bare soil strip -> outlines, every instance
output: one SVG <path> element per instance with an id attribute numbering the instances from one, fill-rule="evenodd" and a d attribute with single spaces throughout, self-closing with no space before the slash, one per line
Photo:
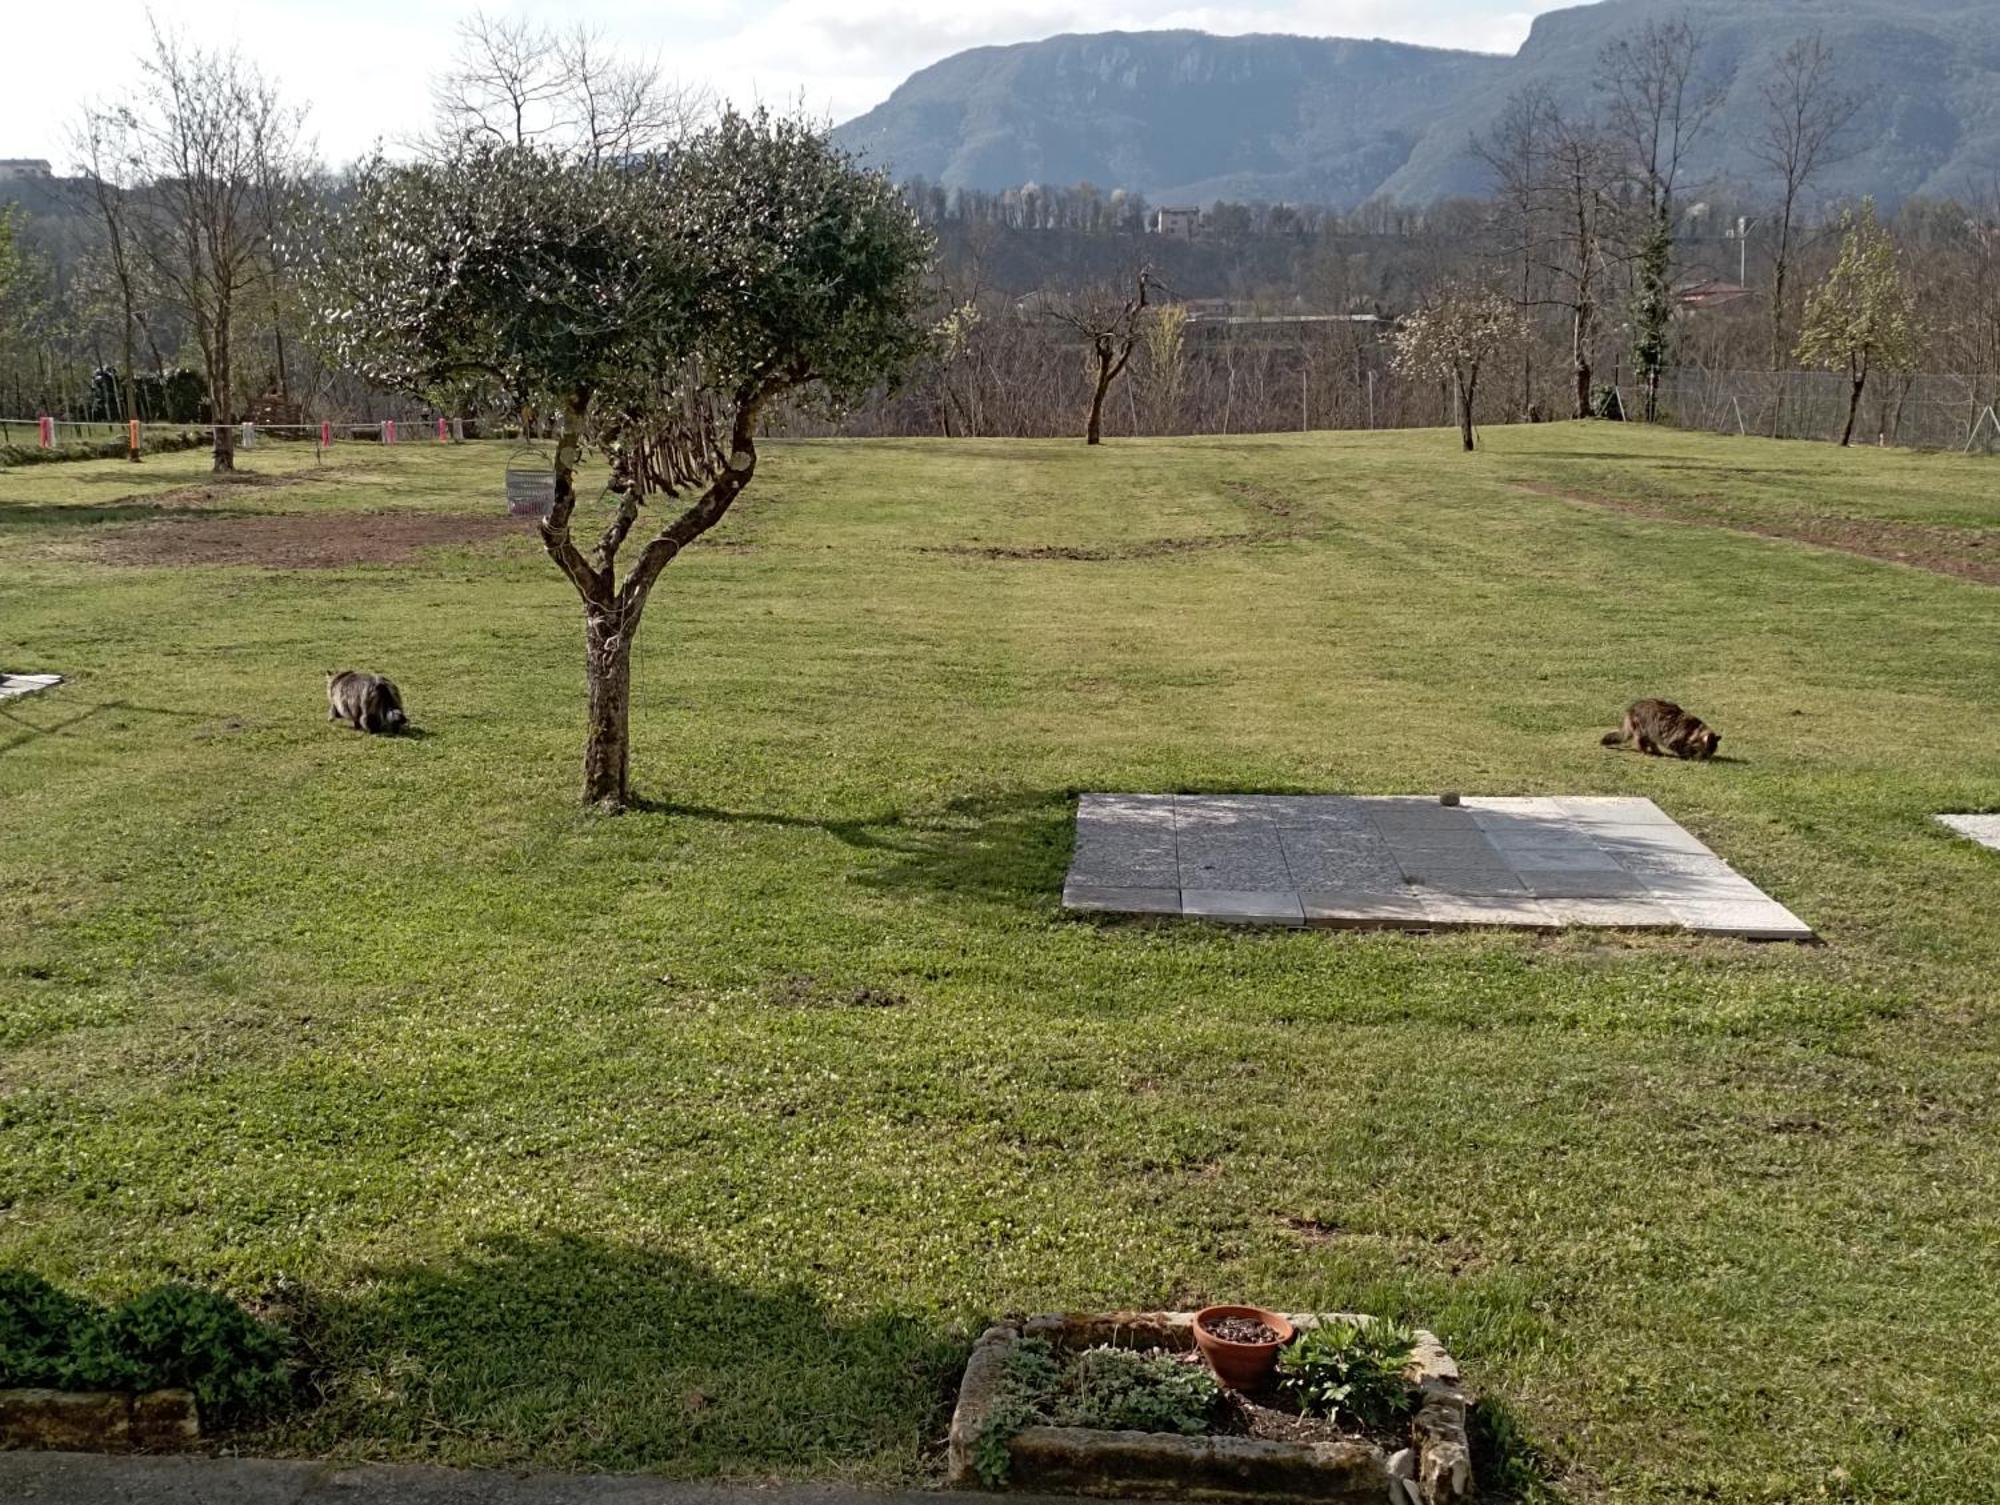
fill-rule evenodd
<path id="1" fill-rule="evenodd" d="M 1655 520 L 1713 527 L 1832 549 L 1872 559 L 1903 564 L 1988 585 L 2000 585 L 2000 533 L 1828 514 L 1797 514 L 1762 520 L 1707 515 L 1541 483 L 1516 481 L 1516 490 Z"/>
<path id="2" fill-rule="evenodd" d="M 500 514 L 394 512 L 331 512 L 323 513 L 242 515 L 143 523 L 114 529 L 102 538 L 97 557 L 111 564 L 135 566 L 238 565 L 300 570 L 404 562 L 424 548 L 473 544 L 508 535 L 532 533 L 534 521 Z"/>

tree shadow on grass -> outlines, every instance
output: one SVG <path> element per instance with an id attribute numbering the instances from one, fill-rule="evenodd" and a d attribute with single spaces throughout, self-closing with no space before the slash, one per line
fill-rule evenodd
<path id="1" fill-rule="evenodd" d="M 64 736 L 82 724 L 108 712 L 137 713 L 199 720 L 207 718 L 206 712 L 175 708 L 147 706 L 123 700 L 90 704 L 65 717 L 40 724 L 15 709 L 20 700 L 30 700 L 36 697 L 28 696 L 0 703 L 0 721 L 19 729 L 0 739 L 0 756 L 46 737 Z M 59 700 L 52 703 L 67 709 L 74 709 L 74 702 Z"/>
<path id="2" fill-rule="evenodd" d="M 158 504 L 139 502 L 96 505 L 51 504 L 31 507 L 0 515 L 0 536 L 24 536 L 38 531 L 51 533 L 97 526 L 140 522 L 212 520 L 220 516 L 232 519 L 274 515 L 269 509 Z"/>
<path id="3" fill-rule="evenodd" d="M 1012 792 L 959 798 L 939 807 L 844 819 L 823 819 L 776 812 L 740 811 L 662 801 L 637 801 L 635 808 L 651 814 L 719 823 L 821 831 L 868 855 L 856 881 L 887 892 L 959 894 L 1026 907 L 1046 907 L 1059 897 L 1073 844 L 1074 796 L 1069 790 Z"/>
<path id="4" fill-rule="evenodd" d="M 1477 1500 L 1484 1505 L 1535 1505 L 1556 1500 L 1551 1462 L 1531 1439 L 1526 1429 L 1505 1402 L 1493 1396 L 1483 1394 L 1471 1410 L 1469 1419 Z"/>
<path id="5" fill-rule="evenodd" d="M 300 1339 L 308 1369 L 304 1398 L 317 1404 L 278 1429 L 284 1442 L 322 1450 L 341 1443 L 460 1462 L 535 1464 L 697 1475 L 781 1472 L 913 1479 L 940 1449 L 968 1337 L 945 1322 L 880 1305 L 856 1314 L 834 1314 L 802 1284 L 757 1289 L 733 1282 L 681 1256 L 600 1238 L 556 1235 L 495 1238 L 448 1262 L 365 1270 L 351 1292 L 298 1299 L 284 1314 Z"/>

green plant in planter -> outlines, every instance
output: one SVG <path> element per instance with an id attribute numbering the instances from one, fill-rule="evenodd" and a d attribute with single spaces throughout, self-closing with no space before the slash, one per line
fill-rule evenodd
<path id="1" fill-rule="evenodd" d="M 1129 1430 L 1199 1435 L 1211 1428 L 1222 1392 L 1206 1368 L 1180 1361 L 1166 1354 L 1099 1346 L 1079 1355 L 1071 1372 L 1059 1424 L 1110 1430 Z"/>
<path id="2" fill-rule="evenodd" d="M 1302 1330 L 1294 1342 L 1280 1352 L 1277 1381 L 1282 1392 L 1294 1398 L 1303 1411 L 1333 1419 L 1345 1414 L 1367 1428 L 1389 1428 L 1414 1410 L 1417 1396 L 1404 1375 L 1416 1342 L 1414 1333 L 1403 1325 L 1383 1319 L 1365 1323 L 1338 1318 Z"/>
<path id="3" fill-rule="evenodd" d="M 1106 1347 L 1091 1348 L 1073 1357 L 1058 1354 L 1045 1339 L 1022 1340 L 1008 1355 L 986 1423 L 973 1445 L 973 1467 L 989 1488 L 1004 1484 L 1010 1464 L 1009 1441 L 1027 1426 L 1044 1425 L 1202 1435 L 1212 1427 L 1221 1398 L 1221 1391 L 1206 1369 L 1165 1354 Z"/>

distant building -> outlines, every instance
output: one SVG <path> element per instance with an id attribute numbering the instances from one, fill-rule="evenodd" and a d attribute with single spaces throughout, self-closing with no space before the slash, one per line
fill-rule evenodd
<path id="1" fill-rule="evenodd" d="M 1200 226 L 1200 210 L 1196 208 L 1174 208 L 1162 207 L 1156 211 L 1153 230 L 1162 237 L 1186 240 L 1194 239 Z"/>
<path id="2" fill-rule="evenodd" d="M 12 181 L 26 179 L 49 179 L 52 175 L 52 165 L 47 159 L 0 159 L 0 181 Z"/>
<path id="3" fill-rule="evenodd" d="M 1740 284 L 1713 280 L 1708 280 L 1680 287 L 1675 294 L 1677 302 L 1684 308 L 1691 310 L 1702 310 L 1719 307 L 1753 296 L 1753 290 Z"/>

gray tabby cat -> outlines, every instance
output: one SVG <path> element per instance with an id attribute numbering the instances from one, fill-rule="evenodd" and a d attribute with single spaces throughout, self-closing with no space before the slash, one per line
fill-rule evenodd
<path id="1" fill-rule="evenodd" d="M 374 733 L 393 733 L 408 723 L 396 684 L 385 676 L 349 670 L 331 671 L 327 673 L 328 721 L 348 721 L 354 729 Z"/>

